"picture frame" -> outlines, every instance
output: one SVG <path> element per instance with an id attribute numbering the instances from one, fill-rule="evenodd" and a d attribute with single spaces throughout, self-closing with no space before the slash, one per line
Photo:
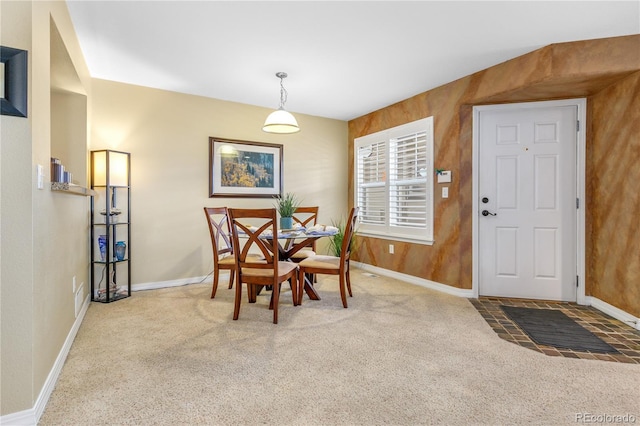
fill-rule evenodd
<path id="1" fill-rule="evenodd" d="M 283 187 L 283 145 L 258 142 L 209 137 L 209 198 L 222 197 L 271 198 L 282 195 Z"/>
<path id="2" fill-rule="evenodd" d="M 27 51 L 4 46 L 0 46 L 0 64 L 1 68 L 0 85 L 0 110 L 2 115 L 7 115 L 19 117 L 27 117 L 27 90 L 28 78 Z"/>

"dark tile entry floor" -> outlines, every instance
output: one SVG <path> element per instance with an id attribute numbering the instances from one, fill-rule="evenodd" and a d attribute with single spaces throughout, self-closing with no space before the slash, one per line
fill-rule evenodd
<path id="1" fill-rule="evenodd" d="M 640 332 L 629 325 L 613 318 L 592 307 L 579 305 L 573 303 L 486 297 L 482 297 L 478 299 L 469 299 L 473 305 L 492 328 L 502 339 L 539 352 L 549 356 L 562 356 L 570 358 L 593 359 L 608 361 L 640 364 Z M 499 305 L 546 309 L 558 309 L 587 329 L 618 350 L 620 354 L 606 354 L 577 351 L 536 344 L 518 326 L 505 315 Z"/>

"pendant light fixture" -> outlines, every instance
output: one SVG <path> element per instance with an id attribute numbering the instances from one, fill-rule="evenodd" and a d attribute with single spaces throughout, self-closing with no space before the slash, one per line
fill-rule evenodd
<path id="1" fill-rule="evenodd" d="M 276 72 L 276 77 L 280 78 L 280 103 L 279 108 L 267 117 L 263 126 L 263 131 L 270 133 L 288 134 L 298 132 L 300 129 L 296 120 L 295 117 L 284 109 L 284 105 L 287 99 L 287 92 L 283 85 L 283 79 L 289 76 L 284 72 Z"/>

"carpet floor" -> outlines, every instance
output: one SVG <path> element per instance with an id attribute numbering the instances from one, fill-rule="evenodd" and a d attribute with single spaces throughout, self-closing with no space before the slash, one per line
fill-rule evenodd
<path id="1" fill-rule="evenodd" d="M 293 307 L 288 290 L 281 294 L 279 324 L 274 325 L 268 308 L 269 292 L 258 297 L 256 305 L 243 302 L 239 321 L 231 321 L 234 291 L 219 287 L 216 299 L 210 300 L 210 283 L 133 293 L 132 297 L 110 304 L 91 303 L 39 425 L 406 425 L 429 424 L 456 425 L 574 425 L 590 415 L 630 416 L 640 423 L 640 365 L 546 356 L 503 340 L 490 327 L 469 300 L 352 269 L 353 295 L 346 310 L 341 306 L 336 277 L 320 277 L 317 285 L 322 301 L 304 299 L 303 306 Z"/>

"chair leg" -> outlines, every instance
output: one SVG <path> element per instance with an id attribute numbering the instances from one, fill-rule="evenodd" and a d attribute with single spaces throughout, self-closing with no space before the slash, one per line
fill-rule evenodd
<path id="1" fill-rule="evenodd" d="M 242 283 L 238 282 L 236 285 L 235 299 L 233 320 L 237 320 L 239 316 L 240 306 L 242 295 Z M 249 289 L 249 284 L 248 287 Z"/>
<path id="2" fill-rule="evenodd" d="M 347 261 L 346 268 L 346 281 L 348 292 L 350 297 L 353 297 L 352 294 L 350 279 L 350 275 L 349 264 Z"/>
<path id="3" fill-rule="evenodd" d="M 297 306 L 298 304 L 298 289 L 297 278 L 297 274 L 293 274 L 289 281 L 290 281 L 290 285 L 292 293 L 293 306 Z"/>
<path id="4" fill-rule="evenodd" d="M 272 290 L 273 312 L 273 323 L 276 324 L 278 323 L 278 312 L 280 285 L 280 284 L 272 286 Z"/>
<path id="5" fill-rule="evenodd" d="M 274 292 L 272 291 L 270 300 L 269 309 L 272 310 L 274 305 Z M 278 284 L 278 290 L 282 289 L 281 288 L 281 284 Z M 274 286 L 269 286 L 272 287 Z"/>
<path id="6" fill-rule="evenodd" d="M 212 292 L 210 297 L 211 299 L 215 298 L 216 291 L 217 291 L 219 276 L 219 271 L 217 270 L 215 270 L 213 274 L 213 283 Z"/>
<path id="7" fill-rule="evenodd" d="M 348 307 L 346 297 L 345 282 L 345 278 L 344 274 L 341 274 L 339 279 L 340 293 L 342 301 L 343 307 L 346 308 Z"/>
<path id="8" fill-rule="evenodd" d="M 230 277 L 229 280 L 228 289 L 231 289 L 233 286 L 234 278 L 235 274 L 235 270 L 231 269 L 229 272 Z"/>
<path id="9" fill-rule="evenodd" d="M 256 303 L 257 297 L 257 293 L 256 286 L 251 285 L 247 284 L 247 292 L 248 302 L 251 303 Z"/>
<path id="10" fill-rule="evenodd" d="M 301 268 L 298 271 L 298 278 L 297 276 L 298 281 L 298 285 L 297 298 L 298 296 L 297 304 L 298 306 L 302 304 L 302 300 L 304 291 L 304 280 L 305 274 Z"/>

